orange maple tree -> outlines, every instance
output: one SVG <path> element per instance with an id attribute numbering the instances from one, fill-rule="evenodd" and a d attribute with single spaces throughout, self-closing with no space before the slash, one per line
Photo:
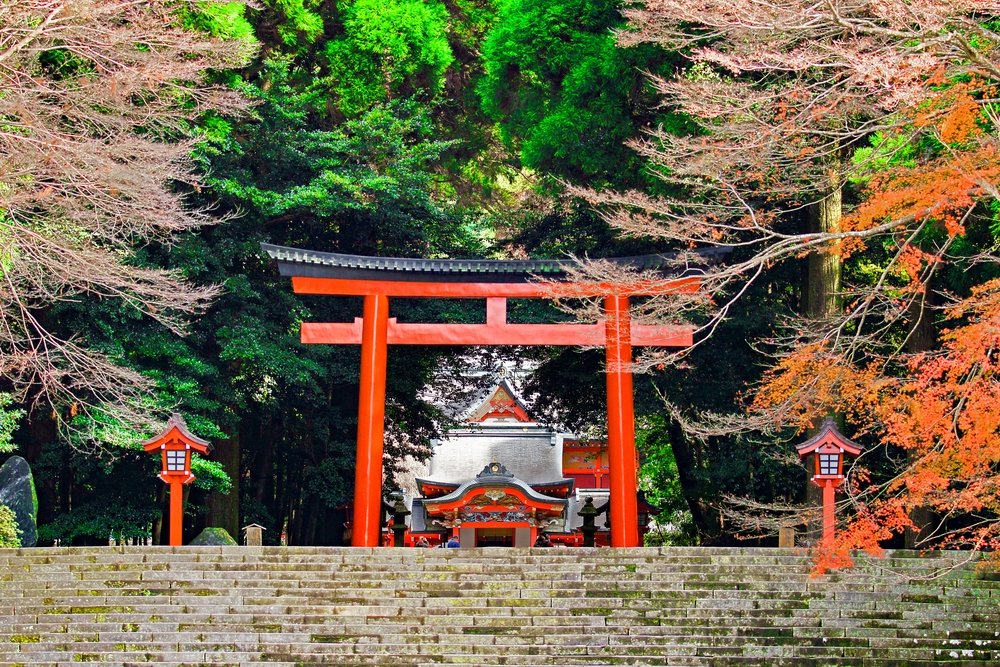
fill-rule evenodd
<path id="1" fill-rule="evenodd" d="M 715 298 L 710 331 L 751 284 L 777 263 L 819 254 L 866 262 L 863 278 L 836 286 L 838 306 L 799 324 L 785 339 L 792 341 L 755 393 L 751 408 L 758 426 L 808 428 L 829 412 L 843 413 L 851 426 L 909 453 L 892 479 L 878 484 L 852 480 L 852 512 L 836 548 L 875 548 L 890 535 L 909 526 L 913 508 L 930 507 L 940 518 L 937 535 L 945 544 L 994 549 L 1000 536 L 1000 436 L 997 432 L 997 332 L 1000 320 L 995 246 L 1000 230 L 988 205 L 1000 199 L 997 87 L 1000 82 L 1000 10 L 989 0 L 838 2 L 730 0 L 647 0 L 626 12 L 631 23 L 619 36 L 624 46 L 653 42 L 685 55 L 691 64 L 673 77 L 653 80 L 665 103 L 700 126 L 685 136 L 658 128 L 632 143 L 676 195 L 573 190 L 603 210 L 608 220 L 627 233 L 670 239 L 682 247 L 735 246 L 734 260 L 707 274 L 704 283 Z M 836 202 L 836 225 L 798 232 L 791 223 L 805 208 Z M 918 353 L 908 344 L 919 327 L 931 321 L 948 327 L 932 350 Z M 947 266 L 967 266 L 967 280 L 983 284 L 945 294 L 940 276 Z"/>

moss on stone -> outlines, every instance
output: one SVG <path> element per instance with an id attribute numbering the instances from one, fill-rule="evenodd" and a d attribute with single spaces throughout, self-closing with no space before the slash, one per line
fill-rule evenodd
<path id="1" fill-rule="evenodd" d="M 224 528 L 218 527 L 207 527 L 196 537 L 190 541 L 189 545 L 212 546 L 238 546 L 237 542 Z"/>

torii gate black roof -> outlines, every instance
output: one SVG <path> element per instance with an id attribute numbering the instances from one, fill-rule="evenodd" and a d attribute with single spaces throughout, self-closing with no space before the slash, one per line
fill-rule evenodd
<path id="1" fill-rule="evenodd" d="M 571 267 L 580 265 L 580 261 L 571 259 L 559 260 L 428 259 L 366 256 L 325 252 L 261 243 L 261 247 L 276 262 L 281 276 L 297 276 L 375 280 L 474 282 L 522 282 L 535 277 L 560 278 Z M 730 250 L 723 247 L 688 253 L 655 254 L 638 256 L 600 259 L 622 266 L 638 270 L 666 269 L 673 276 L 701 274 L 704 266 L 717 261 Z"/>

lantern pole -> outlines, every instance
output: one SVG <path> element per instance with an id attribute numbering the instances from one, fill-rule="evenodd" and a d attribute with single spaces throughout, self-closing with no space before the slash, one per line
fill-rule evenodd
<path id="1" fill-rule="evenodd" d="M 823 541 L 829 544 L 835 539 L 835 495 L 837 483 L 833 480 L 824 480 L 822 491 L 823 495 L 822 499 L 823 507 Z"/>
<path id="2" fill-rule="evenodd" d="M 170 498 L 169 505 L 170 517 L 169 540 L 170 546 L 181 546 L 183 543 L 183 490 L 184 484 L 182 480 L 178 479 L 171 479 L 169 483 L 169 492 Z"/>

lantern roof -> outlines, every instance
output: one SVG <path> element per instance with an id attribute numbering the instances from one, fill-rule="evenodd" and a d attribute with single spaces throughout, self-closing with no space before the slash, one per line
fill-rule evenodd
<path id="1" fill-rule="evenodd" d="M 172 413 L 163 432 L 156 436 L 141 443 L 145 451 L 150 452 L 172 441 L 179 441 L 188 446 L 193 450 L 202 454 L 206 454 L 212 451 L 213 446 L 209 441 L 199 438 L 189 431 L 183 418 L 179 413 Z"/>
<path id="2" fill-rule="evenodd" d="M 581 260 L 566 259 L 493 260 L 487 259 L 436 259 L 381 257 L 325 252 L 262 243 L 261 248 L 277 263 L 281 276 L 304 276 L 322 278 L 451 282 L 519 282 L 531 280 L 535 275 L 564 280 L 569 269 L 581 265 Z M 717 262 L 729 252 L 729 248 L 721 247 L 706 250 L 600 259 L 614 264 L 639 270 L 662 269 L 673 275 L 701 274 L 706 264 Z"/>
<path id="3" fill-rule="evenodd" d="M 841 433 L 832 418 L 827 417 L 823 422 L 818 433 L 808 440 L 795 446 L 800 457 L 804 457 L 826 446 L 832 445 L 852 455 L 858 456 L 864 447 L 854 442 Z"/>

